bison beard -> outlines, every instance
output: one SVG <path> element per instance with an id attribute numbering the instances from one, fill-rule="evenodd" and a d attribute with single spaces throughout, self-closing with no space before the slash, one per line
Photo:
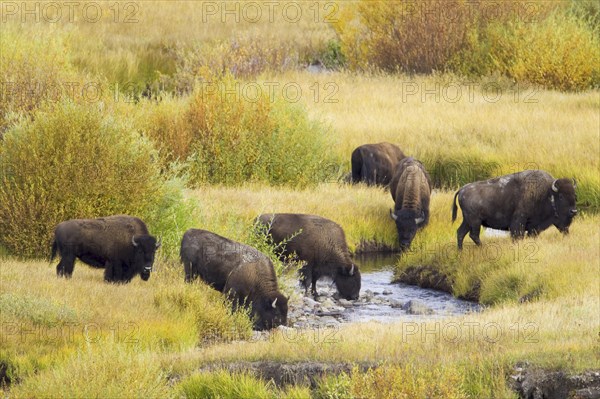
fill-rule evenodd
<path id="1" fill-rule="evenodd" d="M 104 280 L 108 282 L 118 282 L 127 283 L 138 273 L 144 281 L 149 279 L 156 251 L 161 245 L 153 236 L 149 235 L 146 225 L 138 218 L 125 215 L 118 215 L 95 219 L 74 219 L 60 223 L 55 229 L 50 262 L 54 259 L 58 252 L 62 258 L 57 266 L 57 275 L 69 278 L 72 274 L 76 258 L 92 267 L 105 268 Z"/>
<path id="2" fill-rule="evenodd" d="M 185 271 L 185 282 L 191 282 L 198 277 L 215 289 L 226 294 L 232 300 L 234 309 L 240 306 L 248 306 L 254 318 L 254 328 L 258 330 L 268 329 L 287 324 L 287 306 L 288 300 L 278 289 L 277 279 L 272 262 L 267 256 L 254 248 L 228 239 L 206 230 L 190 229 L 184 234 L 181 245 L 180 255 Z"/>
<path id="3" fill-rule="evenodd" d="M 295 254 L 298 259 L 307 262 L 300 270 L 300 280 L 306 291 L 310 285 L 313 296 L 317 296 L 316 283 L 321 277 L 330 277 L 335 284 L 339 294 L 346 299 L 357 299 L 360 293 L 361 277 L 358 267 L 352 262 L 343 230 L 337 223 L 319 216 L 296 214 L 264 214 L 259 216 L 259 221 L 269 228 L 269 233 L 275 243 L 287 241 L 282 258 Z"/>
<path id="4" fill-rule="evenodd" d="M 554 179 L 549 173 L 539 170 L 529 170 L 478 182 L 471 183 L 461 187 L 454 197 L 452 209 L 452 220 L 457 219 L 457 199 L 463 214 L 463 221 L 457 232 L 457 240 L 458 248 L 462 250 L 463 240 L 467 233 L 477 245 L 482 245 L 479 236 L 481 226 L 501 230 L 510 231 L 511 236 L 514 240 L 523 238 L 526 232 L 529 236 L 536 236 L 542 231 L 553 225 L 564 234 L 568 234 L 570 224 L 577 212 L 576 205 L 575 181 L 570 179 Z"/>

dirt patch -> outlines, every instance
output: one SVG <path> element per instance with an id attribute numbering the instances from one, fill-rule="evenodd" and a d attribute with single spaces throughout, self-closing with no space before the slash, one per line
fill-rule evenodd
<path id="1" fill-rule="evenodd" d="M 520 398 L 525 399 L 600 399 L 600 370 L 594 370 L 575 375 L 569 375 L 563 371 L 547 370 L 517 366 L 515 369 L 515 374 L 511 376 L 511 381 L 512 389 L 517 392 Z"/>
<path id="2" fill-rule="evenodd" d="M 425 288 L 429 288 L 446 292 L 452 294 L 452 285 L 448 277 L 431 266 L 411 266 L 402 272 L 402 274 L 393 282 L 400 282 L 412 285 L 416 285 Z"/>
<path id="3" fill-rule="evenodd" d="M 295 385 L 310 386 L 311 389 L 315 389 L 322 378 L 326 376 L 334 375 L 336 376 L 342 373 L 351 374 L 355 365 L 362 374 L 369 369 L 378 367 L 378 365 L 373 363 L 368 364 L 336 363 L 305 362 L 291 363 L 285 363 L 270 361 L 260 361 L 258 362 L 243 362 L 212 364 L 203 367 L 198 371 L 207 372 L 221 370 L 226 370 L 231 373 L 235 373 L 248 372 L 265 381 L 273 381 L 276 386 L 281 387 L 289 385 Z"/>

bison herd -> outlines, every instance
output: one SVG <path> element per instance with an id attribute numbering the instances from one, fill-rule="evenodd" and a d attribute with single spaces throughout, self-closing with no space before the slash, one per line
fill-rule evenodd
<path id="1" fill-rule="evenodd" d="M 456 192 L 452 205 L 452 221 L 457 217 L 457 199 L 463 214 L 463 221 L 457 231 L 458 248 L 461 249 L 467 232 L 477 245 L 481 244 L 479 234 L 481 226 L 508 231 L 513 239 L 536 235 L 553 225 L 566 235 L 576 212 L 576 182 L 569 179 L 556 179 L 542 170 L 528 170 L 517 173 L 464 185 Z M 254 248 L 205 230 L 190 229 L 183 235 L 180 252 L 187 283 L 198 278 L 229 297 L 234 309 L 244 305 L 253 314 L 255 330 L 270 329 L 287 323 L 288 299 L 279 289 L 273 263 L 266 255 Z M 61 258 L 57 268 L 57 276 L 71 277 L 76 259 L 93 267 L 104 268 L 104 281 L 127 284 L 138 273 L 144 282 L 149 278 L 160 241 L 150 235 L 144 221 L 124 214 L 94 219 L 72 219 L 56 225 L 51 250 L 51 262 L 59 252 Z M 316 297 L 316 283 L 323 276 L 333 281 L 341 298 L 358 299 L 361 286 L 361 274 L 348 249 L 344 232 L 337 223 L 317 215 L 278 213 L 258 215 L 257 222 L 267 228 L 273 243 L 285 243 L 282 259 L 292 256 L 304 263 L 299 272 L 301 284 Z M 389 215 L 396 224 L 400 249 L 408 250 L 418 230 L 426 226 L 429 219 L 429 206 L 432 189 L 431 179 L 422 163 L 411 157 L 406 157 L 398 147 L 389 143 L 360 145 L 352 154 L 352 182 L 388 186 L 394 203 Z"/>

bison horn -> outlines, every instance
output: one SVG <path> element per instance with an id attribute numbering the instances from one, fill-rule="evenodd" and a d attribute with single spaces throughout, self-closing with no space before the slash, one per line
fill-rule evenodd
<path id="1" fill-rule="evenodd" d="M 554 180 L 552 184 L 552 189 L 554 192 L 558 192 L 559 191 L 557 186 L 556 185 L 557 180 Z"/>
<path id="2" fill-rule="evenodd" d="M 156 249 L 157 249 L 161 246 L 162 242 L 162 238 L 159 238 L 159 239 L 156 244 Z"/>
<path id="3" fill-rule="evenodd" d="M 415 223 L 418 225 L 422 223 L 424 220 L 424 218 L 422 217 L 417 218 L 415 219 Z"/>
<path id="4" fill-rule="evenodd" d="M 390 216 L 393 220 L 397 220 L 397 215 L 395 214 L 396 213 L 391 210 L 393 209 L 390 209 Z"/>
<path id="5" fill-rule="evenodd" d="M 275 308 L 276 308 L 276 303 L 278 298 L 274 298 L 276 299 L 272 302 L 272 307 Z"/>
<path id="6" fill-rule="evenodd" d="M 353 263 L 349 272 L 349 275 L 352 276 L 354 275 L 354 269 L 355 265 Z"/>
<path id="7" fill-rule="evenodd" d="M 573 178 L 572 181 L 573 181 L 573 185 L 574 189 L 577 187 L 577 183 L 575 178 Z"/>
<path id="8" fill-rule="evenodd" d="M 137 247 L 138 245 L 135 240 L 135 238 L 136 237 L 132 236 L 132 242 L 133 246 Z"/>

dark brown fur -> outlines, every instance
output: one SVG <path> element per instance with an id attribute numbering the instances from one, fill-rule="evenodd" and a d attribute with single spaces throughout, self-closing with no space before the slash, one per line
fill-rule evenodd
<path id="1" fill-rule="evenodd" d="M 395 221 L 398 233 L 400 246 L 403 249 L 408 249 L 418 230 L 426 226 L 429 220 L 429 207 L 431 191 L 432 190 L 430 177 L 421 162 L 411 157 L 402 160 L 396 167 L 390 186 L 391 195 L 395 203 L 393 212 L 391 212 L 391 216 Z"/>
<path id="2" fill-rule="evenodd" d="M 199 229 L 189 229 L 184 235 L 181 243 L 180 256 L 184 266 L 186 282 L 190 282 L 199 277 L 205 282 L 217 290 L 227 294 L 234 301 L 234 308 L 243 304 L 249 307 L 256 319 L 254 327 L 259 330 L 271 328 L 287 323 L 287 298 L 279 291 L 276 276 L 272 262 L 266 255 L 252 247 L 226 238 L 208 231 Z M 271 306 L 277 297 L 276 307 Z"/>
<path id="3" fill-rule="evenodd" d="M 577 212 L 575 186 L 574 181 L 566 178 L 554 179 L 549 173 L 539 170 L 529 170 L 491 179 L 467 184 L 460 189 L 454 196 L 452 215 L 452 220 L 456 220 L 457 214 L 456 198 L 463 212 L 463 221 L 457 232 L 458 249 L 462 248 L 463 240 L 467 233 L 477 245 L 481 244 L 479 236 L 481 226 L 502 230 L 509 231 L 513 239 L 523 238 L 526 232 L 529 236 L 535 236 L 552 225 L 556 226 L 563 234 L 568 234 L 569 228 L 573 218 Z M 557 191 L 551 189 L 554 183 Z"/>
<path id="4" fill-rule="evenodd" d="M 146 225 L 138 218 L 125 215 L 117 215 L 94 219 L 74 219 L 62 222 L 55 227 L 51 258 L 51 262 L 58 252 L 62 258 L 56 268 L 58 276 L 71 277 L 74 267 L 75 258 L 91 266 L 105 269 L 104 279 L 109 282 L 129 282 L 136 274 L 140 274 L 143 280 L 148 280 L 153 264 L 155 252 L 159 245 L 154 237 L 149 234 Z M 137 246 L 133 245 L 132 238 L 136 240 Z"/>
<path id="5" fill-rule="evenodd" d="M 340 295 L 348 299 L 355 299 L 359 296 L 361 281 L 360 272 L 357 265 L 353 264 L 347 245 L 345 235 L 342 229 L 337 223 L 319 216 L 298 214 L 264 214 L 259 216 L 259 221 L 270 228 L 269 232 L 275 243 L 279 243 L 290 238 L 301 230 L 302 231 L 287 242 L 284 255 L 296 254 L 299 259 L 305 261 L 306 265 L 301 268 L 301 282 L 307 291 L 310 284 L 313 295 L 317 295 L 316 288 L 317 279 L 328 276 L 333 279 Z"/>
<path id="6" fill-rule="evenodd" d="M 391 143 L 383 142 L 375 144 L 365 144 L 356 148 L 351 155 L 352 173 L 351 181 L 354 183 L 363 182 L 369 185 L 379 185 L 386 186 L 389 184 L 394 172 L 395 167 L 405 156 L 399 147 Z"/>

